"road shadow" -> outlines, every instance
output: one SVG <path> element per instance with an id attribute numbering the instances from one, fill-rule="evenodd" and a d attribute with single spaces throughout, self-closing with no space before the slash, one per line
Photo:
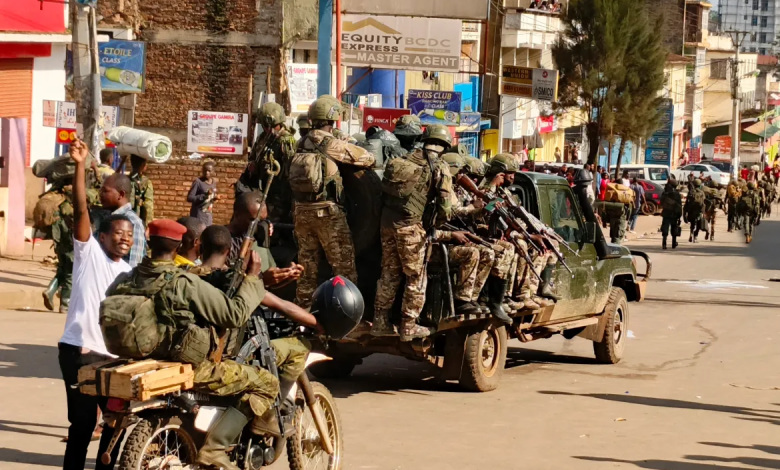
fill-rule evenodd
<path id="1" fill-rule="evenodd" d="M 58 359 L 58 350 L 57 346 L 24 344 L 0 344 L 0 377 L 37 378 L 62 379 Z"/>
<path id="2" fill-rule="evenodd" d="M 515 347 L 508 347 L 505 369 L 511 369 L 536 364 L 566 364 L 589 365 L 594 365 L 598 364 L 595 358 L 589 357 L 564 355 L 549 351 Z"/>
<path id="3" fill-rule="evenodd" d="M 0 273 L 10 275 L 25 277 L 33 279 L 37 279 L 43 281 L 47 284 L 52 279 L 53 275 L 48 273 L 45 275 L 41 274 L 18 272 L 11 271 L 0 269 Z"/>
<path id="4" fill-rule="evenodd" d="M 22 451 L 17 449 L 12 449 L 0 447 L 0 462 L 19 463 L 42 466 L 62 468 L 63 462 L 63 455 L 55 455 Z M 95 465 L 95 459 L 87 458 L 85 469 L 94 469 Z"/>
<path id="5" fill-rule="evenodd" d="M 0 276 L 0 283 L 5 284 L 9 284 L 22 285 L 26 286 L 44 288 L 48 285 L 48 281 L 31 281 L 19 279 L 16 279 L 8 277 Z"/>
<path id="6" fill-rule="evenodd" d="M 618 464 L 632 464 L 639 468 L 655 470 L 744 470 L 744 466 L 728 466 L 680 461 L 664 460 L 657 460 L 653 459 L 636 461 L 602 457 L 580 456 L 574 456 L 573 458 L 585 461 Z M 768 467 L 771 468 L 780 468 L 778 467 Z"/>
<path id="7" fill-rule="evenodd" d="M 385 395 L 405 394 L 422 395 L 428 396 L 433 392 L 453 392 L 463 393 L 457 384 L 448 382 L 441 379 L 439 368 L 432 364 L 384 354 L 375 354 L 364 359 L 362 365 L 357 366 L 349 377 L 343 379 L 317 378 L 315 379 L 327 385 L 333 396 L 339 398 L 345 398 L 363 393 L 369 393 Z"/>
<path id="8" fill-rule="evenodd" d="M 758 302 L 743 300 L 736 300 L 726 301 L 719 299 L 716 306 L 723 307 L 761 308 L 766 308 L 775 309 L 780 308 L 780 304 L 767 302 Z M 695 304 L 711 306 L 713 305 L 713 299 L 669 298 L 655 297 L 651 296 L 644 299 L 647 302 L 651 302 L 677 304 Z"/>
<path id="9" fill-rule="evenodd" d="M 776 455 L 780 455 L 780 447 L 776 446 L 762 445 L 755 444 L 750 446 L 738 445 L 726 443 L 714 442 L 700 442 L 699 444 L 718 447 L 733 449 L 739 449 L 754 450 Z"/>
<path id="10" fill-rule="evenodd" d="M 67 436 L 67 432 L 68 426 L 53 425 L 5 420 L 0 419 L 0 432 L 11 432 L 20 434 L 33 435 L 56 438 L 61 439 Z M 63 431 L 59 434 L 55 434 L 54 431 L 50 432 L 40 431 L 27 429 L 24 427 L 29 427 L 42 428 L 54 430 L 59 429 Z"/>
<path id="11" fill-rule="evenodd" d="M 780 410 L 774 410 L 756 409 L 743 407 L 697 402 L 660 398 L 637 396 L 639 395 L 603 394 L 598 393 L 586 394 L 580 394 L 556 391 L 548 391 L 542 390 L 537 393 L 548 395 L 572 396 L 585 397 L 616 402 L 656 407 L 709 411 L 736 414 L 735 418 L 748 417 L 743 419 L 761 418 L 763 420 L 776 420 L 780 424 Z"/>

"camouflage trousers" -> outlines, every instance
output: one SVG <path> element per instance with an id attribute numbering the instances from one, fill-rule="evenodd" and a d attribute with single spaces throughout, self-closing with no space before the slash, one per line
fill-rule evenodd
<path id="1" fill-rule="evenodd" d="M 712 209 L 714 210 L 704 212 L 704 216 L 706 233 L 713 237 L 715 233 L 715 229 L 717 217 L 717 209 Z"/>
<path id="2" fill-rule="evenodd" d="M 297 293 L 296 298 L 298 305 L 304 308 L 309 308 L 311 304 L 311 297 L 317 287 L 317 279 L 320 261 L 320 249 L 324 249 L 325 255 L 333 270 L 333 274 L 342 276 L 357 284 L 357 271 L 355 265 L 355 252 L 351 234 L 344 210 L 335 204 L 325 208 L 310 208 L 303 204 L 296 204 L 294 215 L 294 229 L 299 248 L 298 254 L 299 262 L 305 269 L 297 284 Z"/>
<path id="3" fill-rule="evenodd" d="M 480 250 L 474 246 L 451 246 L 449 250 L 449 259 L 450 267 L 458 267 L 458 274 L 456 284 L 453 290 L 453 296 L 457 299 L 466 302 L 471 301 L 475 288 L 480 260 Z"/>
<path id="4" fill-rule="evenodd" d="M 527 287 L 527 263 L 523 256 L 521 256 L 519 252 L 515 252 L 513 262 L 508 277 L 509 283 L 506 295 L 513 298 L 526 295 Z M 519 244 L 522 250 L 527 251 L 528 247 L 526 242 L 516 238 L 515 243 Z"/>
<path id="5" fill-rule="evenodd" d="M 748 212 L 742 216 L 743 218 L 744 231 L 746 236 L 752 236 L 754 232 L 754 228 L 758 219 L 757 213 L 753 212 Z"/>
<path id="6" fill-rule="evenodd" d="M 478 264 L 476 279 L 472 295 L 470 300 L 476 302 L 479 298 L 481 292 L 486 283 L 495 263 L 495 259 L 497 254 L 495 250 L 484 246 L 475 246 L 479 251 L 479 266 Z"/>
<path id="7" fill-rule="evenodd" d="M 537 273 L 541 274 L 544 269 L 549 266 L 556 266 L 558 258 L 553 251 L 547 251 L 544 253 L 536 253 L 536 256 L 532 258 L 534 268 Z M 529 290 L 532 295 L 536 295 L 539 289 L 540 281 L 538 277 L 532 273 L 528 272 L 528 282 Z M 554 240 L 550 240 L 550 243 L 558 250 L 560 250 L 559 243 Z"/>
<path id="8" fill-rule="evenodd" d="M 292 336 L 294 337 L 277 338 L 271 341 L 276 357 L 276 363 L 280 382 L 294 383 L 300 375 L 304 372 L 308 355 L 311 350 L 311 344 L 305 338 Z"/>
<path id="9" fill-rule="evenodd" d="M 204 392 L 220 396 L 240 396 L 237 408 L 247 415 L 253 414 L 259 417 L 263 415 L 272 405 L 279 393 L 279 380 L 267 370 L 245 364 L 240 364 L 231 360 L 224 360 L 218 363 L 205 361 L 196 368 L 194 376 L 194 386 Z"/>
<path id="10" fill-rule="evenodd" d="M 737 211 L 737 201 L 728 201 L 727 206 L 727 216 L 728 230 L 730 231 L 741 228 L 741 215 Z"/>
<path id="11" fill-rule="evenodd" d="M 72 282 L 72 276 L 74 257 L 74 250 L 72 232 L 62 219 L 61 219 L 52 226 L 52 236 L 55 246 L 55 253 L 57 257 L 57 268 L 55 277 L 57 279 L 62 299 L 69 299 L 71 294 Z"/>
<path id="12" fill-rule="evenodd" d="M 499 240 L 493 245 L 493 249 L 496 253 L 495 258 L 495 262 L 492 267 L 490 274 L 504 280 L 508 279 L 508 276 L 511 269 L 515 254 L 515 249 L 511 242 L 504 240 Z"/>
<path id="13" fill-rule="evenodd" d="M 425 270 L 426 240 L 426 234 L 421 223 L 399 228 L 381 227 L 382 259 L 382 273 L 377 285 L 377 289 L 375 301 L 375 318 L 382 316 L 388 317 L 401 282 L 402 274 L 406 275 L 406 284 L 404 290 L 401 313 L 404 318 L 418 319 L 425 302 L 425 296 L 427 281 Z"/>

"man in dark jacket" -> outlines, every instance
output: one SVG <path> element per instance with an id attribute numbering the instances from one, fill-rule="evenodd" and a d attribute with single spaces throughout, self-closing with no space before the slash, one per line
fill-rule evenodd
<path id="1" fill-rule="evenodd" d="M 675 249 L 678 245 L 677 238 L 680 233 L 680 219 L 683 213 L 683 207 L 680 193 L 677 188 L 678 184 L 677 181 L 672 179 L 667 184 L 661 197 L 662 215 L 662 231 L 663 241 L 662 245 L 663 249 L 667 249 L 667 238 L 670 232 L 672 236 L 672 248 Z"/>

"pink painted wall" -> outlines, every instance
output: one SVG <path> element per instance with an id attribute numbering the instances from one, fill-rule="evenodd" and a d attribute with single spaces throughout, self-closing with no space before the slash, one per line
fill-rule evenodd
<path id="1" fill-rule="evenodd" d="M 1 118 L 0 123 L 2 127 L 0 131 L 0 155 L 3 159 L 4 166 L 0 171 L 0 211 L 2 215 L 0 219 L 0 255 L 7 256 L 24 256 L 25 240 L 24 234 L 25 226 L 25 173 L 27 120 L 23 118 Z"/>

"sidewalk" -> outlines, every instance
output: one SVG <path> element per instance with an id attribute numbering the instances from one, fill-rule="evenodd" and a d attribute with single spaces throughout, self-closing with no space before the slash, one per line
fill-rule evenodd
<path id="1" fill-rule="evenodd" d="M 21 258 L 0 258 L 0 309 L 9 310 L 40 310 L 47 311 L 43 305 L 42 292 L 54 275 L 56 269 L 55 265 L 43 262 L 45 257 L 52 257 L 54 253 L 51 247 L 51 241 L 37 241 L 33 251 L 33 244 L 27 241 L 25 249 L 25 256 Z"/>

